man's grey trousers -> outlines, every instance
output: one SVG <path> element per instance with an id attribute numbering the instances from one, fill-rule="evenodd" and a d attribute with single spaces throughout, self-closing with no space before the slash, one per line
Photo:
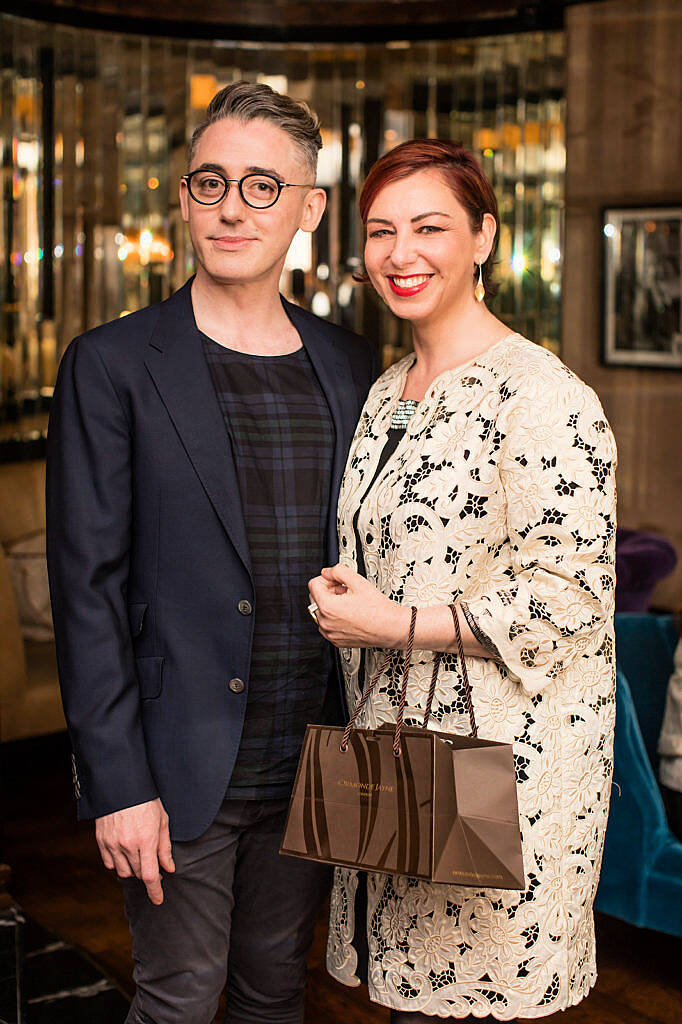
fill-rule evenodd
<path id="1" fill-rule="evenodd" d="M 227 1024 L 302 1024 L 306 961 L 315 923 L 331 883 L 332 868 L 278 854 L 289 800 L 254 801 L 226 799 L 210 829 L 193 841 L 172 843 L 176 872 L 163 877 L 164 903 L 159 907 L 152 905 L 140 880 L 123 879 L 126 912 L 133 938 L 134 977 L 138 988 L 125 1024 L 212 1024 L 227 979 Z"/>

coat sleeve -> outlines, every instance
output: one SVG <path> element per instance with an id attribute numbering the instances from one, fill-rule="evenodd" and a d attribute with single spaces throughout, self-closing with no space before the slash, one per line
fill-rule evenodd
<path id="1" fill-rule="evenodd" d="M 95 344 L 86 336 L 71 343 L 61 362 L 49 423 L 47 466 L 47 554 L 62 699 L 74 751 L 79 818 L 96 817 L 158 797 L 148 763 L 141 720 L 139 692 L 126 601 L 131 529 L 131 430 L 126 414 Z"/>
<path id="2" fill-rule="evenodd" d="M 473 619 L 490 648 L 529 694 L 537 694 L 576 658 L 599 650 L 613 614 L 615 583 L 616 492 L 615 487 L 616 450 L 613 436 L 595 393 L 560 364 L 540 377 L 509 384 L 497 425 L 500 436 L 499 472 L 506 504 L 506 537 L 498 551 L 506 579 L 504 585 L 463 603 L 466 616 Z"/>

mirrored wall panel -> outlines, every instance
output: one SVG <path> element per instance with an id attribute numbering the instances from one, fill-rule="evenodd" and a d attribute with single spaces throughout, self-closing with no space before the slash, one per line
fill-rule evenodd
<path id="1" fill-rule="evenodd" d="M 3 211 L 0 227 L 0 429 L 3 433 L 40 431 L 61 353 L 72 337 L 95 325 L 166 297 L 193 272 L 193 259 L 179 211 L 177 182 L 186 168 L 186 142 L 214 93 L 224 84 L 241 78 L 262 81 L 309 102 L 321 117 L 324 133 L 318 182 L 328 191 L 328 212 L 316 236 L 295 238 L 282 280 L 283 293 L 321 314 L 363 332 L 379 346 L 386 366 L 410 349 L 409 331 L 386 312 L 369 288 L 351 280 L 362 256 L 362 230 L 356 200 L 366 170 L 384 151 L 415 135 L 456 138 L 475 151 L 496 188 L 503 224 L 498 256 L 499 290 L 492 307 L 513 328 L 548 347 L 559 347 L 564 163 L 563 33 L 534 33 L 457 41 L 277 45 L 153 38 L 60 27 L 0 14 L 0 99 Z"/>

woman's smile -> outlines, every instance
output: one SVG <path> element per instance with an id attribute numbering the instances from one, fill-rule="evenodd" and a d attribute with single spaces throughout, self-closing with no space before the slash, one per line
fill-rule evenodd
<path id="1" fill-rule="evenodd" d="M 423 291 L 427 286 L 434 274 L 422 274 L 409 276 L 395 275 L 386 275 L 392 291 L 397 295 L 401 297 L 409 297 L 417 294 Z"/>

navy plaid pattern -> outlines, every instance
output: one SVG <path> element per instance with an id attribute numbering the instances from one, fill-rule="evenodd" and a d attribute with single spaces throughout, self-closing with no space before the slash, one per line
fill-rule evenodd
<path id="1" fill-rule="evenodd" d="M 203 336 L 204 350 L 233 451 L 249 546 L 255 593 L 255 620 L 246 714 L 239 752 L 227 796 L 264 799 L 287 796 L 293 784 L 306 724 L 320 721 L 333 660 L 330 646 L 320 635 L 307 610 L 307 583 L 326 563 L 326 534 L 335 432 L 326 400 L 304 349 L 282 356 L 255 356 L 228 349 Z"/>

